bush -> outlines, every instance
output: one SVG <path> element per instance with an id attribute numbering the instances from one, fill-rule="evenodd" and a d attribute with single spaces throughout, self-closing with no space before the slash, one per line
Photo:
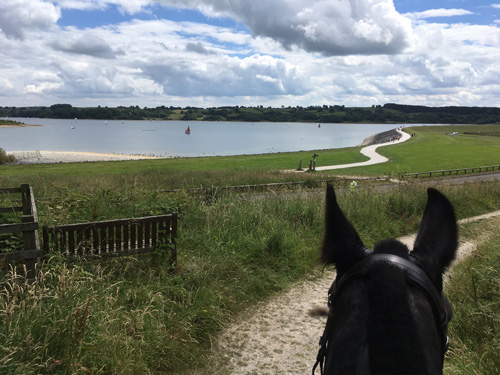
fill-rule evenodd
<path id="1" fill-rule="evenodd" d="M 4 149 L 0 148 L 0 164 L 11 163 L 16 161 L 14 155 L 8 155 L 5 151 Z"/>

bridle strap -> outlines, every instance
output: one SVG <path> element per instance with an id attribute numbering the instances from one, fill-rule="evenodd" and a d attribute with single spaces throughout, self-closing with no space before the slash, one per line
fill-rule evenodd
<path id="1" fill-rule="evenodd" d="M 333 310 L 339 298 L 340 293 L 344 286 L 353 280 L 363 278 L 374 263 L 388 263 L 406 271 L 407 279 L 408 283 L 417 288 L 426 296 L 430 303 L 441 338 L 442 346 L 442 358 L 444 361 L 444 356 L 448 348 L 447 325 L 451 318 L 447 313 L 444 307 L 446 302 L 446 298 L 443 293 L 438 291 L 436 287 L 422 269 L 409 260 L 393 254 L 374 254 L 367 255 L 360 261 L 352 267 L 341 277 L 336 279 L 333 283 L 328 293 L 328 306 L 330 310 Z M 313 375 L 318 365 L 320 365 L 321 375 L 323 375 L 324 360 L 326 356 L 331 315 L 327 319 L 324 331 L 319 343 L 320 347 L 318 352 L 317 359 L 312 372 Z"/>
<path id="2" fill-rule="evenodd" d="M 317 358 L 312 370 L 312 375 L 315 375 L 315 371 L 319 364 L 320 372 L 320 374 L 323 375 L 324 373 L 324 360 L 326 356 L 327 345 L 330 322 L 330 318 L 328 318 L 324 329 L 323 334 L 320 338 L 319 343 L 319 350 L 317 356 Z"/>

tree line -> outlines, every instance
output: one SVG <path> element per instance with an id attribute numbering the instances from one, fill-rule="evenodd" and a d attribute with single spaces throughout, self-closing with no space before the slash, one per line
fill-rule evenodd
<path id="1" fill-rule="evenodd" d="M 438 107 L 418 106 L 390 103 L 383 105 L 374 105 L 370 107 L 346 107 L 342 105 L 329 105 L 300 107 L 282 106 L 278 108 L 274 107 L 255 106 L 251 107 L 235 106 L 214 107 L 210 108 L 161 106 L 153 108 L 135 106 L 101 107 L 74 107 L 69 104 L 56 104 L 45 107 L 0 107 L 0 117 L 26 117 L 68 119 L 76 118 L 81 119 L 138 120 L 172 120 L 195 121 L 286 122 L 360 123 L 427 123 L 434 124 L 438 123 L 457 124 L 489 124 L 500 123 L 500 108 L 492 107 L 462 107 L 458 106 Z"/>

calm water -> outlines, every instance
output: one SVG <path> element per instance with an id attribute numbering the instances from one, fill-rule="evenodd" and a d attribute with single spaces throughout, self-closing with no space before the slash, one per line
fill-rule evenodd
<path id="1" fill-rule="evenodd" d="M 43 150 L 48 151 L 81 151 L 105 153 L 134 154 L 151 154 L 159 156 L 207 156 L 255 154 L 350 147 L 358 145 L 368 136 L 399 127 L 397 124 L 322 124 L 318 129 L 318 123 L 261 123 L 215 122 L 139 121 L 70 120 L 19 118 L 15 120 L 34 125 L 44 125 L 40 127 L 0 127 L 0 146 L 7 151 Z M 188 124 L 191 130 L 191 135 L 184 134 Z"/>

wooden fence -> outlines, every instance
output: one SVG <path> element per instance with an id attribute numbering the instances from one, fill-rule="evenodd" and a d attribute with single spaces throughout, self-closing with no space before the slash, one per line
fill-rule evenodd
<path id="1" fill-rule="evenodd" d="M 39 226 L 36 206 L 33 194 L 32 189 L 28 184 L 23 184 L 18 188 L 0 188 L 0 194 L 21 194 L 21 206 L 0 207 L 0 213 L 22 213 L 21 219 L 21 223 L 9 224 L 4 224 L 0 225 L 0 234 L 11 233 L 18 233 L 22 232 L 23 240 L 24 250 L 20 251 L 6 253 L 2 253 L 0 248 L 0 264 L 8 264 L 17 261 L 24 261 L 26 268 L 28 279 L 33 279 L 36 274 L 36 265 L 41 254 L 38 233 Z"/>
<path id="2" fill-rule="evenodd" d="M 454 175 L 462 174 L 486 172 L 500 170 L 500 165 L 494 165 L 496 166 L 477 167 L 446 170 L 431 171 L 414 173 L 406 173 L 401 175 L 402 178 L 411 177 L 419 178 L 420 177 L 442 176 L 456 174 Z"/>
<path id="3" fill-rule="evenodd" d="M 177 213 L 169 215 L 137 218 L 73 224 L 51 227 L 43 227 L 43 253 L 55 251 L 67 256 L 90 258 L 110 257 L 150 252 L 163 246 L 170 251 L 172 267 L 175 268 L 177 263 L 177 251 L 176 247 L 177 233 Z"/>

